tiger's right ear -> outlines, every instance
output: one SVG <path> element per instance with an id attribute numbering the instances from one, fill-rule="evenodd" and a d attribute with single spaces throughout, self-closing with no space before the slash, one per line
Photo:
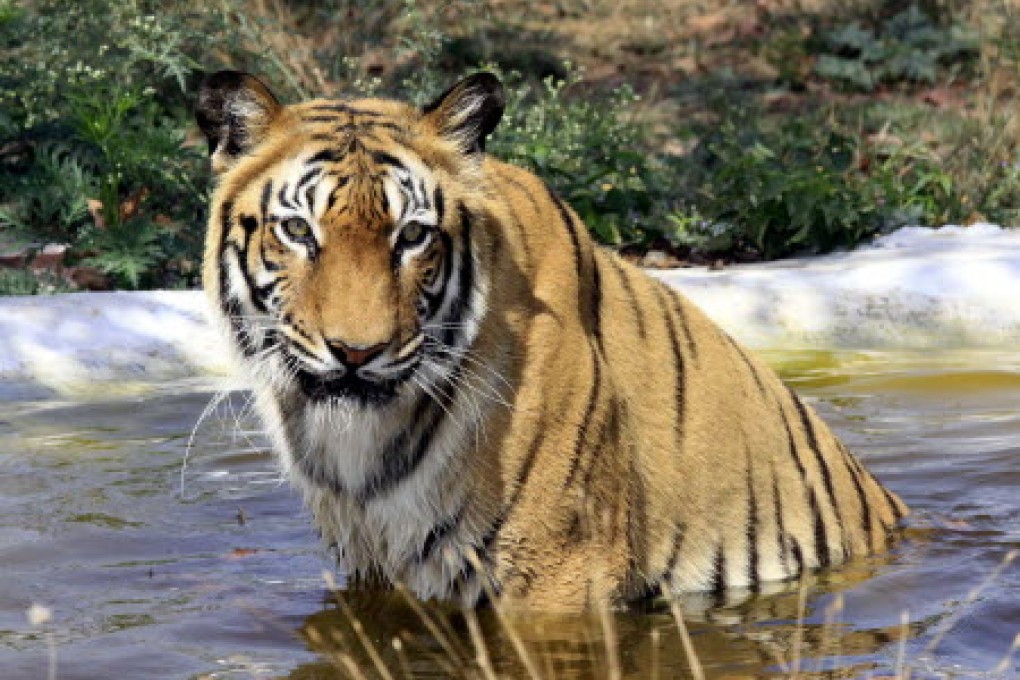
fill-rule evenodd
<path id="1" fill-rule="evenodd" d="M 232 166 L 238 158 L 246 154 L 266 136 L 270 125 L 283 108 L 267 86 L 250 74 L 226 70 L 206 76 L 201 84 L 196 109 L 196 119 L 208 142 L 213 172 L 220 173 Z"/>

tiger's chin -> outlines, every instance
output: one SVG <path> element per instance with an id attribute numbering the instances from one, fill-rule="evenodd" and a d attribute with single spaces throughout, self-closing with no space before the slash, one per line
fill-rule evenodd
<path id="1" fill-rule="evenodd" d="M 332 374 L 318 374 L 300 369 L 296 375 L 296 381 L 303 395 L 311 402 L 317 405 L 356 406 L 363 408 L 378 408 L 388 405 L 398 398 L 404 391 L 411 375 L 411 370 L 396 377 L 380 380 L 368 380 L 358 376 L 351 371 L 339 376 Z"/>

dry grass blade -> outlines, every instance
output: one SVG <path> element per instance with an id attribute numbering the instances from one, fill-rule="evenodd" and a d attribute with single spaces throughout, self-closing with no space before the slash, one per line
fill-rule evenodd
<path id="1" fill-rule="evenodd" d="M 357 664 L 351 656 L 347 654 L 342 654 L 337 657 L 340 664 L 354 680 L 369 680 L 359 668 Z"/>
<path id="2" fill-rule="evenodd" d="M 705 680 L 705 676 L 695 649 L 684 621 L 682 610 L 677 600 L 673 599 L 670 603 L 670 609 L 677 626 L 692 675 L 695 680 Z"/>
<path id="3" fill-rule="evenodd" d="M 404 646 L 399 637 L 394 637 L 391 641 L 391 645 L 397 656 L 401 671 L 405 680 L 411 680 L 412 674 L 407 656 L 404 652 Z"/>
<path id="4" fill-rule="evenodd" d="M 794 679 L 798 677 L 801 669 L 804 625 L 806 615 L 807 583 L 806 579 L 802 578 L 799 584 L 798 595 L 798 612 L 795 632 L 791 655 L 791 661 L 790 678 Z"/>
<path id="5" fill-rule="evenodd" d="M 932 654 L 944 638 L 952 629 L 966 611 L 981 595 L 990 585 L 996 581 L 1003 572 L 1017 557 L 1020 551 L 1015 549 L 1008 552 L 988 577 L 977 586 L 968 594 L 967 598 L 956 607 L 954 613 L 946 619 L 944 624 L 923 651 L 925 655 Z"/>
<path id="6" fill-rule="evenodd" d="M 607 676 L 610 680 L 620 680 L 622 674 L 619 655 L 618 642 L 613 614 L 607 601 L 601 600 L 599 606 L 599 614 L 608 665 Z"/>
<path id="7" fill-rule="evenodd" d="M 425 625 L 431 635 L 435 638 L 449 658 L 462 667 L 466 665 L 466 661 L 450 638 L 425 610 L 415 596 L 408 591 L 402 584 L 397 584 L 396 588 Z"/>
<path id="8" fill-rule="evenodd" d="M 895 670 L 895 675 L 898 679 L 905 680 L 909 680 L 909 671 L 906 667 L 906 644 L 909 634 L 909 612 L 905 610 L 901 614 L 901 624 L 900 639 L 897 646 L 897 654 Z"/>
<path id="9" fill-rule="evenodd" d="M 385 680 L 395 680 L 375 646 L 365 632 L 362 624 L 351 609 L 343 599 L 341 594 L 337 588 L 332 574 L 328 571 L 323 574 L 328 587 L 333 594 L 344 615 L 348 618 L 360 643 L 367 653 L 379 675 Z"/>
<path id="10" fill-rule="evenodd" d="M 992 671 L 992 676 L 997 677 L 1005 677 L 1006 673 L 1009 669 L 1013 656 L 1018 649 L 1020 649 L 1020 632 L 1014 638 L 1013 642 L 1003 659 Z"/>
<path id="11" fill-rule="evenodd" d="M 650 634 L 651 642 L 650 680 L 659 680 L 659 657 L 660 631 L 657 629 L 653 629 Z"/>
<path id="12" fill-rule="evenodd" d="M 468 551 L 466 557 L 474 568 L 490 601 L 493 605 L 493 609 L 512 644 L 528 675 L 531 680 L 541 680 L 542 676 L 530 655 L 525 647 L 521 638 L 507 617 L 503 608 L 499 603 L 498 599 L 491 585 L 485 577 L 486 572 L 478 556 L 473 551 Z"/>
<path id="13" fill-rule="evenodd" d="M 464 615 L 468 628 L 472 643 L 475 649 L 476 655 L 476 661 L 482 672 L 483 676 L 486 680 L 496 680 L 497 677 L 494 671 L 482 633 L 476 613 L 471 609 L 465 609 Z"/>
<path id="14" fill-rule="evenodd" d="M 455 667 L 449 662 L 448 658 L 427 648 L 423 649 L 419 645 L 419 649 L 426 654 L 445 675 L 441 677 L 455 678 L 468 676 L 465 668 L 462 664 Z M 402 643 L 412 648 L 415 644 L 415 640 L 408 631 L 401 631 Z"/>

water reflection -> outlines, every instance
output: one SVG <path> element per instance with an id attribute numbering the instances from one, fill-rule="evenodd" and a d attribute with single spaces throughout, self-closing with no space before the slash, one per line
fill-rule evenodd
<path id="1" fill-rule="evenodd" d="M 338 593 L 330 606 L 308 617 L 301 628 L 303 639 L 322 659 L 296 668 L 288 677 L 301 679 L 357 676 L 347 670 L 355 667 L 367 677 L 483 677 L 486 662 L 501 677 L 529 677 L 528 665 L 542 677 L 560 680 L 613 677 L 615 668 L 623 678 L 693 678 L 682 635 L 668 602 L 658 601 L 604 618 L 595 613 L 581 615 L 504 613 L 484 609 L 476 614 L 487 661 L 479 663 L 479 646 L 470 634 L 470 615 L 435 605 L 412 607 L 403 595 L 389 591 L 355 590 Z M 724 600 L 694 596 L 678 600 L 697 663 L 707 677 L 761 677 L 797 674 L 801 677 L 852 678 L 879 667 L 873 655 L 923 632 L 927 622 L 860 630 L 845 621 L 841 596 L 833 595 L 873 577 L 882 564 L 861 565 L 800 584 L 773 587 L 770 592 L 755 595 L 732 593 Z"/>
<path id="2" fill-rule="evenodd" d="M 352 624 L 352 613 L 394 677 L 458 677 L 462 668 L 478 670 L 470 626 L 460 612 L 428 607 L 430 621 L 447 632 L 449 650 L 399 594 L 358 590 L 342 594 L 350 613 L 329 596 L 324 604 L 322 570 L 330 567 L 299 501 L 284 483 L 239 393 L 220 404 L 196 433 L 195 443 L 182 477 L 182 461 L 193 424 L 214 393 L 208 384 L 180 384 L 112 399 L 60 401 L 6 388 L 0 400 L 0 678 L 45 678 L 48 634 L 56 643 L 60 679 L 108 677 L 344 677 L 347 654 L 365 677 L 381 677 Z M 844 678 L 893 676 L 902 660 L 914 678 L 1020 677 L 1018 661 L 1006 658 L 1020 626 L 1020 567 L 1002 562 L 1020 543 L 1020 354 L 962 353 L 916 355 L 786 353 L 769 356 L 883 480 L 903 496 L 915 511 L 904 539 L 891 555 L 818 576 L 807 585 L 803 601 L 797 588 L 749 597 L 734 594 L 726 603 L 691 597 L 681 602 L 693 646 L 708 678 L 782 676 L 799 662 L 802 677 Z M 614 668 L 599 616 L 516 615 L 507 627 L 491 610 L 477 620 L 493 670 L 501 676 L 529 677 L 511 629 L 543 678 L 604 678 Z M 623 678 L 691 678 L 677 624 L 664 602 L 614 614 L 611 637 Z M 36 601 L 52 608 L 53 620 L 43 626 L 29 626 L 24 611 Z"/>

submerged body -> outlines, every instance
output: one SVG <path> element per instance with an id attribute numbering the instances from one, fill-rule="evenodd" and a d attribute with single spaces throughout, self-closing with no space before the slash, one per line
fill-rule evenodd
<path id="1" fill-rule="evenodd" d="M 325 541 L 337 547 L 349 574 L 404 583 L 421 597 L 454 598 L 470 606 L 488 592 L 524 605 L 566 609 L 669 592 L 757 587 L 884 548 L 905 507 L 864 469 L 818 417 L 765 366 L 744 351 L 682 296 L 593 243 L 577 216 L 534 175 L 486 156 L 481 147 L 503 109 L 498 81 L 485 74 L 464 80 L 423 111 L 388 100 L 318 101 L 283 107 L 251 76 L 226 72 L 205 84 L 198 111 L 220 179 L 213 201 L 204 274 L 207 290 L 253 382 L 256 404 L 292 482 L 301 490 Z"/>

